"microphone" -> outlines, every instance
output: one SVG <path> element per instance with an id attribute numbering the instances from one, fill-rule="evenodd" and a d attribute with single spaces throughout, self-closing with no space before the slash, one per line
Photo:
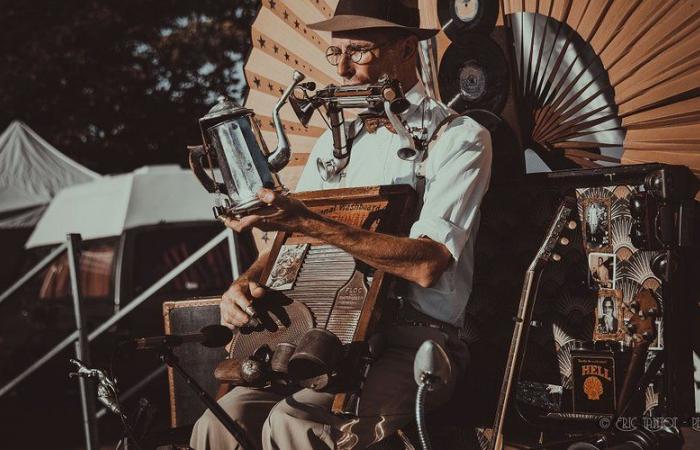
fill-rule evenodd
<path id="1" fill-rule="evenodd" d="M 415 414 L 420 443 L 423 450 L 431 450 L 431 447 L 426 428 L 425 419 L 425 409 L 426 395 L 428 391 L 433 391 L 442 386 L 447 385 L 451 372 L 451 367 L 449 359 L 445 351 L 439 344 L 432 340 L 427 340 L 422 343 L 417 352 L 414 361 L 414 378 L 419 387 L 416 396 Z"/>
<path id="2" fill-rule="evenodd" d="M 414 379 L 418 385 L 426 385 L 429 391 L 435 390 L 438 386 L 447 384 L 450 376 L 451 370 L 450 362 L 445 352 L 440 345 L 431 340 L 426 340 L 420 347 L 416 354 L 414 362 Z"/>
<path id="3" fill-rule="evenodd" d="M 197 333 L 193 333 L 177 335 L 170 335 L 138 338 L 122 342 L 121 346 L 133 350 L 152 350 L 167 347 L 176 347 L 186 343 L 196 342 L 206 347 L 213 348 L 224 346 L 230 342 L 233 336 L 232 331 L 227 327 L 220 325 L 209 325 L 204 327 Z"/>

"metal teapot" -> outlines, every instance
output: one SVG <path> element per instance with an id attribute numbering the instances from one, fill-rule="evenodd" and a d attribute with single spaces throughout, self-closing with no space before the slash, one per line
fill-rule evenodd
<path id="1" fill-rule="evenodd" d="M 284 92 L 275 106 L 272 117 L 279 144 L 273 152 L 269 152 L 255 119 L 253 110 L 239 106 L 225 97 L 219 97 L 218 102 L 199 122 L 203 142 L 202 146 L 188 147 L 190 167 L 200 182 L 209 193 L 217 193 L 224 199 L 213 208 L 216 217 L 225 214 L 241 217 L 265 205 L 257 198 L 257 192 L 263 187 L 279 192 L 287 191 L 280 181 L 277 173 L 287 165 L 291 156 L 291 149 L 279 115 L 280 110 L 296 87 L 306 77 L 296 70 L 293 75 L 293 81 Z M 224 182 L 217 182 L 213 169 L 209 175 L 204 167 L 204 158 L 211 169 L 215 159 Z"/>

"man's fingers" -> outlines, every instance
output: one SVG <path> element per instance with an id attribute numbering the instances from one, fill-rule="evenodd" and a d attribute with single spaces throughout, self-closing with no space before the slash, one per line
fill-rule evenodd
<path id="1" fill-rule="evenodd" d="M 257 298 L 262 298 L 265 294 L 265 289 L 256 282 L 254 281 L 249 281 L 249 290 L 252 297 Z"/>
<path id="2" fill-rule="evenodd" d="M 256 211 L 256 214 L 251 214 L 235 221 L 232 225 L 233 229 L 239 232 L 246 230 L 252 227 L 262 228 L 267 222 L 280 216 L 282 213 L 277 207 L 266 207 Z"/>
<path id="3" fill-rule="evenodd" d="M 289 203 L 289 199 L 284 195 L 269 189 L 264 188 L 259 190 L 257 194 L 259 199 L 268 205 L 275 206 L 281 209 L 285 209 Z"/>
<path id="4" fill-rule="evenodd" d="M 222 305 L 221 312 L 222 323 L 223 323 L 230 328 L 233 327 L 240 327 L 248 323 L 250 319 L 249 315 L 242 310 L 239 305 L 234 302 L 230 302 Z"/>
<path id="5" fill-rule="evenodd" d="M 257 193 L 258 198 L 265 203 L 269 205 L 273 204 L 275 200 L 276 194 L 275 192 L 271 190 L 266 188 L 261 188 Z"/>
<path id="6" fill-rule="evenodd" d="M 220 307 L 222 324 L 230 327 L 240 327 L 246 325 L 250 319 L 250 315 L 246 313 L 246 309 L 250 308 L 250 295 L 247 284 L 234 283 L 223 295 Z"/>
<path id="7" fill-rule="evenodd" d="M 236 327 L 236 326 L 231 323 L 228 323 L 222 316 L 220 323 L 220 325 L 224 326 L 228 328 L 233 331 L 235 331 Z"/>
<path id="8" fill-rule="evenodd" d="M 218 219 L 223 222 L 225 226 L 232 229 L 237 232 L 241 232 L 246 229 L 242 223 L 242 221 L 230 216 L 224 215 L 218 215 Z"/>

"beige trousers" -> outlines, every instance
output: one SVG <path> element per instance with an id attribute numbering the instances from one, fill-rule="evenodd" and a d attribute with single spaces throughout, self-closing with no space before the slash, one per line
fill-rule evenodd
<path id="1" fill-rule="evenodd" d="M 393 326 L 384 331 L 386 348 L 372 366 L 361 395 L 359 416 L 355 419 L 342 418 L 331 413 L 333 394 L 304 389 L 287 396 L 269 389 L 256 389 L 237 387 L 219 400 L 222 407 L 245 431 L 250 441 L 259 449 L 303 450 L 308 449 L 362 449 L 392 434 L 398 429 L 413 421 L 417 386 L 413 377 L 413 362 L 416 351 L 423 341 L 431 339 L 440 344 L 447 352 L 453 368 L 451 380 L 446 387 L 429 394 L 427 408 L 431 410 L 447 401 L 454 390 L 455 381 L 462 374 L 468 359 L 468 350 L 463 342 L 434 328 L 407 326 Z M 209 410 L 194 425 L 190 446 L 196 450 L 232 450 L 241 447 Z"/>

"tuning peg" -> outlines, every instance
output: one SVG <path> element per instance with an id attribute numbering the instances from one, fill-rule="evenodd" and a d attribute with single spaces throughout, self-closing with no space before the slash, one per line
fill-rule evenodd
<path id="1" fill-rule="evenodd" d="M 663 281 L 667 282 L 673 272 L 675 272 L 678 268 L 678 259 L 673 254 L 662 252 L 655 256 L 650 262 L 651 269 L 655 276 L 656 276 Z"/>
<path id="2" fill-rule="evenodd" d="M 570 242 L 570 241 L 567 237 L 563 236 L 560 240 L 559 243 L 564 246 L 568 245 Z"/>
<path id="3" fill-rule="evenodd" d="M 557 254 L 558 253 L 553 253 L 551 257 L 552 260 L 556 262 L 562 261 L 560 260 L 562 259 L 561 255 Z"/>
<path id="4" fill-rule="evenodd" d="M 316 83 L 312 81 L 309 82 L 301 83 L 299 85 L 300 89 L 301 88 L 312 91 L 315 91 L 316 87 Z"/>
<path id="5" fill-rule="evenodd" d="M 657 171 L 651 172 L 645 176 L 644 186 L 648 190 L 652 190 L 661 191 L 664 189 L 665 181 L 664 173 L 661 170 Z"/>
<path id="6" fill-rule="evenodd" d="M 569 221 L 567 225 L 569 229 L 573 230 L 577 228 L 577 224 L 576 221 L 572 220 L 570 221 Z"/>

